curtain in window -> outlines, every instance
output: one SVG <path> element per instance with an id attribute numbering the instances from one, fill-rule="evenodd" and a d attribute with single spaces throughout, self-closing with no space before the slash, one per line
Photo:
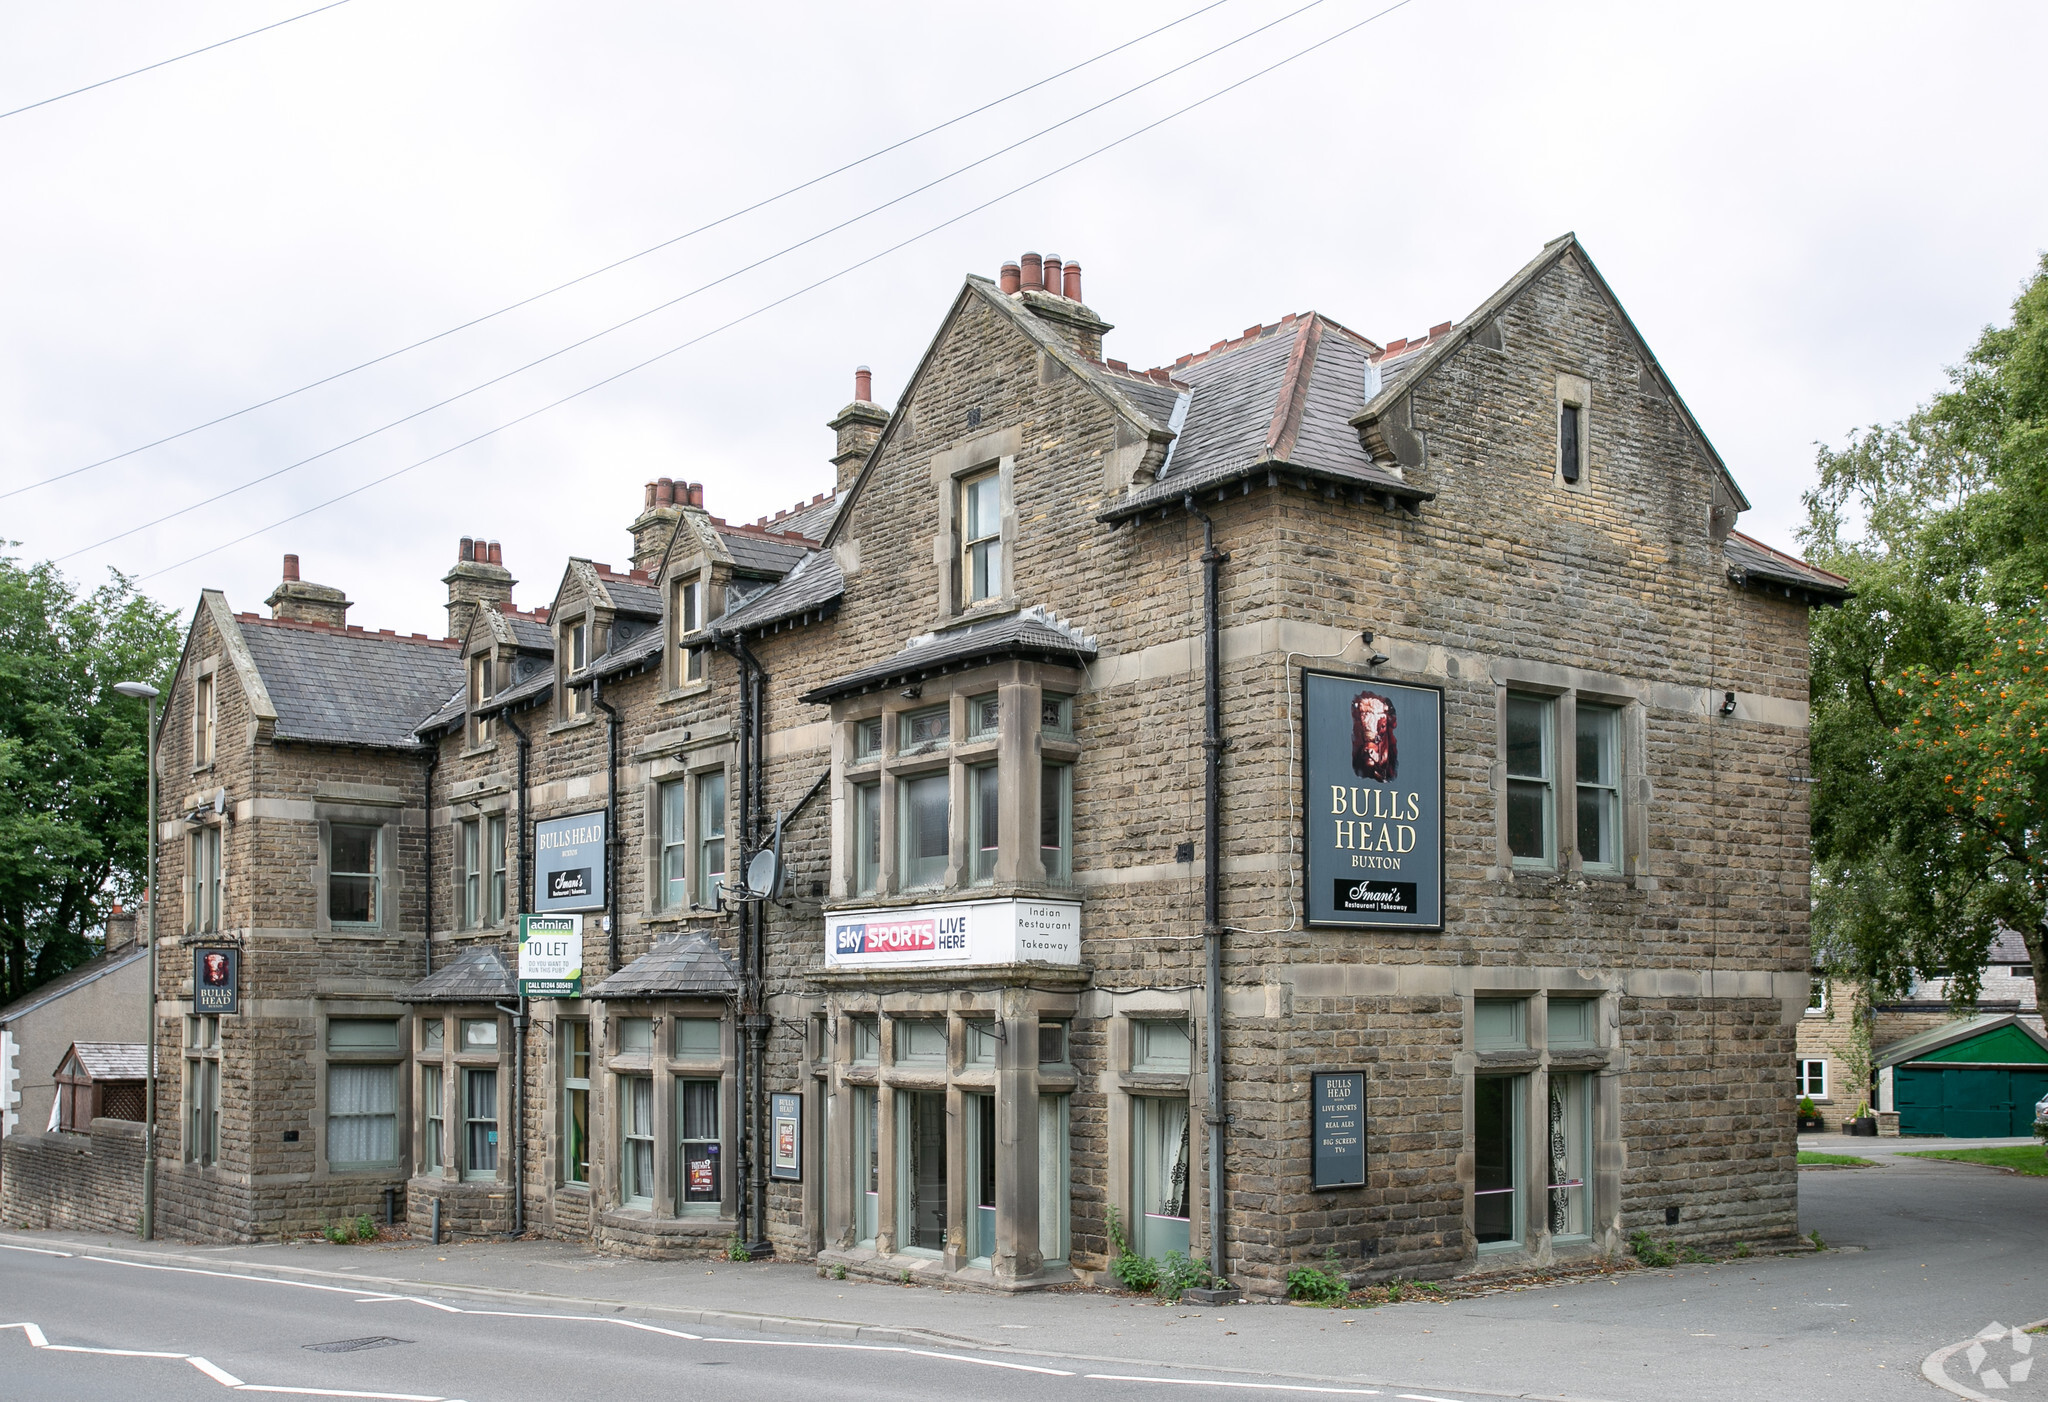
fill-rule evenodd
<path id="1" fill-rule="evenodd" d="M 465 1071 L 464 1086 L 465 1104 L 464 1109 L 467 1126 L 467 1153 L 464 1169 L 471 1174 L 494 1174 L 498 1165 L 496 1070 L 474 1069 Z"/>
<path id="2" fill-rule="evenodd" d="M 396 1161 L 396 1066 L 359 1066 L 335 1065 L 328 1068 L 327 1155 L 331 1164 L 382 1164 Z"/>
<path id="3" fill-rule="evenodd" d="M 654 1193 L 652 1077 L 637 1076 L 624 1079 L 624 1192 L 631 1199 L 651 1200 Z"/>

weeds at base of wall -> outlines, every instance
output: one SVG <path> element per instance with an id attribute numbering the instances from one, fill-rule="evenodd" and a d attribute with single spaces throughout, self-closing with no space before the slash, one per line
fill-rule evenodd
<path id="1" fill-rule="evenodd" d="M 372 1218 L 367 1214 L 362 1214 L 352 1219 L 345 1219 L 339 1224 L 324 1220 L 320 1235 L 331 1244 L 343 1245 L 372 1241 L 378 1238 L 378 1230 Z"/>

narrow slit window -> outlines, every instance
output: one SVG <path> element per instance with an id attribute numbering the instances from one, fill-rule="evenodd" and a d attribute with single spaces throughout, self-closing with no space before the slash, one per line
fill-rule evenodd
<path id="1" fill-rule="evenodd" d="M 1580 479 L 1582 457 L 1582 408 L 1573 404 L 1562 404 L 1560 412 L 1559 448 L 1560 452 L 1560 471 L 1565 482 L 1576 484 Z"/>

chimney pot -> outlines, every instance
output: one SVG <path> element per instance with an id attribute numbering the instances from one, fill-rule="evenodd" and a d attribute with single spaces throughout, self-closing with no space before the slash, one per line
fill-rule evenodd
<path id="1" fill-rule="evenodd" d="M 872 402 L 872 371 L 867 365 L 856 366 L 854 373 L 854 397 L 857 402 Z"/>
<path id="2" fill-rule="evenodd" d="M 494 565 L 502 565 L 502 554 L 500 542 L 491 540 L 488 544 L 488 563 Z"/>
<path id="3" fill-rule="evenodd" d="M 474 554 L 474 542 L 472 537 L 464 537 L 459 540 L 458 557 L 458 562 L 469 562 L 473 560 Z"/>
<path id="4" fill-rule="evenodd" d="M 1063 295 L 1077 302 L 1082 301 L 1081 265 L 1076 261 L 1070 261 L 1065 264 L 1063 273 L 1064 279 Z"/>
<path id="5" fill-rule="evenodd" d="M 702 508 L 704 504 L 704 490 L 702 484 L 688 484 L 688 504 L 693 507 Z"/>
<path id="6" fill-rule="evenodd" d="M 1026 252 L 1021 258 L 1021 286 L 1023 290 L 1043 290 L 1043 261 L 1037 252 Z"/>
<path id="7" fill-rule="evenodd" d="M 1063 261 L 1058 254 L 1044 256 L 1042 271 L 1042 279 L 1045 290 L 1056 295 L 1062 294 L 1063 278 L 1062 273 Z"/>
<path id="8" fill-rule="evenodd" d="M 1005 295 L 1013 295 L 1020 290 L 1021 280 L 1021 270 L 1016 262 L 1007 262 L 1002 265 L 999 275 L 999 288 Z"/>
<path id="9" fill-rule="evenodd" d="M 287 554 L 283 556 L 282 578 L 286 581 L 298 581 L 300 577 L 299 568 L 299 557 L 295 554 Z"/>
<path id="10" fill-rule="evenodd" d="M 665 477 L 658 480 L 655 493 L 655 505 L 660 506 L 672 506 L 674 502 L 674 479 Z"/>

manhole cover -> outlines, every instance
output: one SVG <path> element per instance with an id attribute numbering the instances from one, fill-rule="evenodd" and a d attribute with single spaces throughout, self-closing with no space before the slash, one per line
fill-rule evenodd
<path id="1" fill-rule="evenodd" d="M 346 1353 L 406 1344 L 414 1341 L 386 1336 L 372 1336 L 303 1346 L 306 1350 L 328 1353 Z"/>

